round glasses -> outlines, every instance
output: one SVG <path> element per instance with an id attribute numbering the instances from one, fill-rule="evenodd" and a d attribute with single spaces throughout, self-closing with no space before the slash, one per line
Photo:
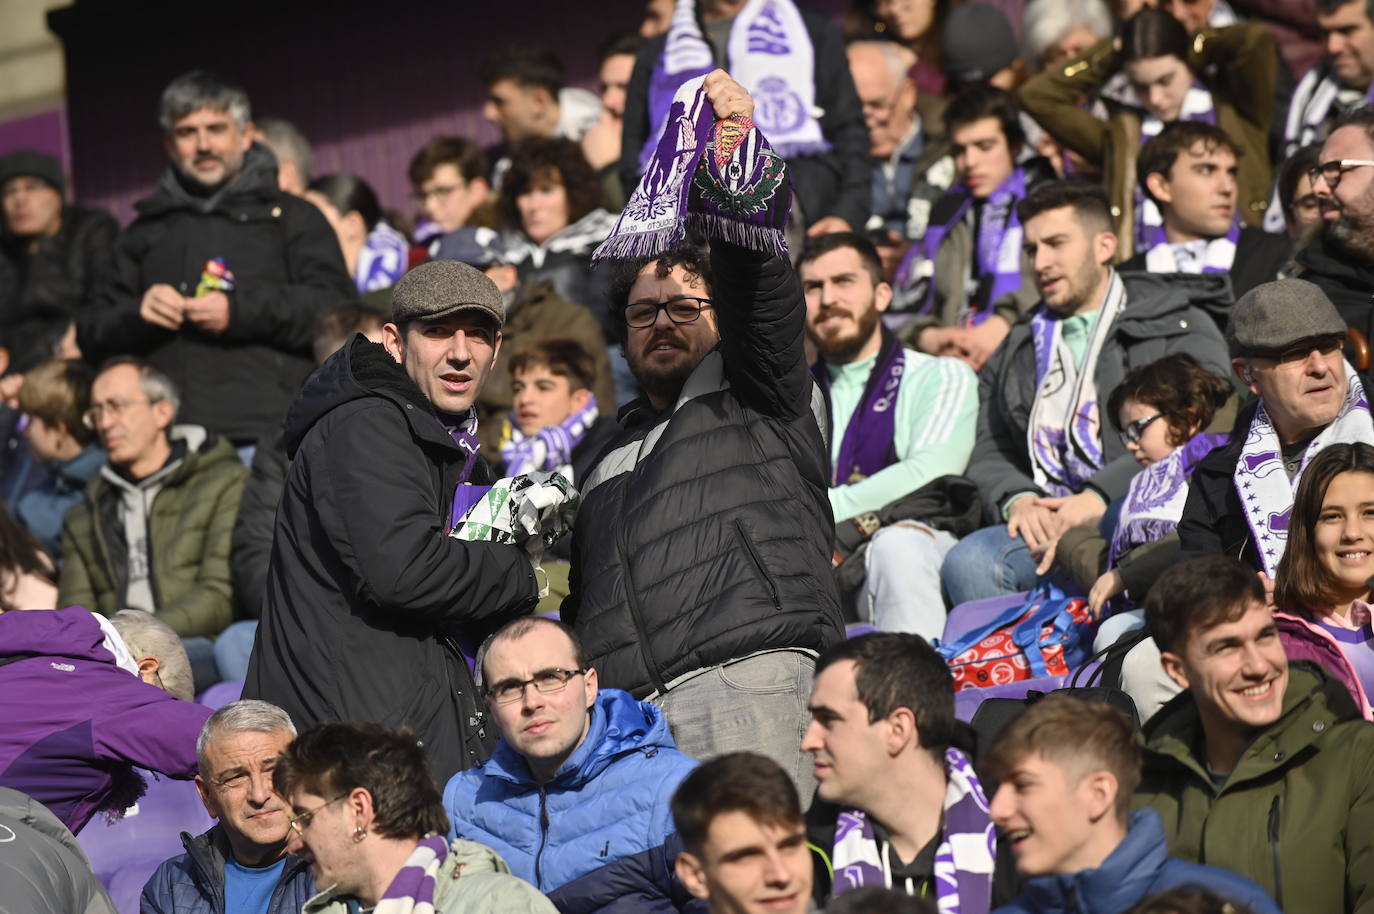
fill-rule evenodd
<path id="1" fill-rule="evenodd" d="M 627 325 L 633 328 L 649 328 L 656 322 L 659 311 L 665 311 L 672 322 L 676 324 L 688 324 L 697 320 L 702 310 L 713 306 L 712 299 L 689 297 L 676 297 L 663 302 L 641 301 L 631 303 L 624 309 L 624 318 Z"/>

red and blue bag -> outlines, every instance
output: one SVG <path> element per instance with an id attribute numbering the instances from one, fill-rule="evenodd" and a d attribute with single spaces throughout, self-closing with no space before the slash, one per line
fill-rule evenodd
<path id="1" fill-rule="evenodd" d="M 936 641 L 933 645 L 946 661 L 952 673 L 956 691 L 994 686 L 1022 680 L 1067 674 L 1087 660 L 1092 639 L 1092 618 L 1085 599 L 1067 597 L 1060 588 L 1045 580 L 1028 593 L 1025 603 L 1009 608 L 994 619 L 949 642 Z"/>

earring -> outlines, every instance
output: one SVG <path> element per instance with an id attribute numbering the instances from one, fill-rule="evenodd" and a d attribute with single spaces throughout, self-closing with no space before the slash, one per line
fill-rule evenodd
<path id="1" fill-rule="evenodd" d="M 356 825 L 353 834 L 353 842 L 358 843 L 364 840 L 366 836 L 366 829 L 361 825 Z"/>

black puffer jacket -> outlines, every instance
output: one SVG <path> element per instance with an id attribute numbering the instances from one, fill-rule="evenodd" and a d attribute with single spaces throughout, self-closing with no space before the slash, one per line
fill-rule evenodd
<path id="1" fill-rule="evenodd" d="M 320 212 L 307 201 L 278 191 L 275 160 L 267 149 L 255 144 L 247 153 L 242 172 L 214 196 L 198 196 L 183 183 L 174 167 L 168 167 L 154 193 L 137 204 L 139 217 L 121 237 L 116 250 L 116 275 L 96 305 L 78 317 L 79 346 L 94 363 L 119 353 L 144 356 L 173 379 L 181 395 L 180 421 L 204 426 L 242 444 L 250 444 L 280 420 L 313 366 L 311 352 L 318 316 L 327 308 L 356 299 L 356 288 L 347 273 L 336 236 Z M 218 336 L 203 333 L 188 322 L 176 333 L 146 322 L 138 315 L 144 293 L 154 284 L 165 283 L 187 296 L 194 296 L 205 265 L 212 258 L 223 258 L 234 275 L 228 328 Z"/>
<path id="2" fill-rule="evenodd" d="M 655 413 L 641 400 L 621 413 L 626 431 L 589 476 L 574 536 L 571 595 L 562 606 L 563 618 L 575 625 L 603 684 L 644 697 L 684 674 L 764 650 L 794 648 L 821 651 L 844 637 L 831 565 L 834 529 L 827 493 L 828 459 L 812 403 L 813 386 L 803 351 L 804 299 L 795 273 L 787 262 L 712 240 L 713 295 L 722 340 L 688 378 L 678 405 L 668 413 Z"/>
<path id="3" fill-rule="evenodd" d="M 113 254 L 118 228 L 113 218 L 103 211 L 72 206 L 64 207 L 59 231 L 52 237 L 40 240 L 36 250 L 29 250 L 29 240 L 0 232 L 0 342 L 10 350 L 13 370 L 25 371 L 50 357 L 51 349 L 75 314 L 92 303 L 98 289 L 108 280 L 113 269 Z"/>
<path id="4" fill-rule="evenodd" d="M 1327 294 L 1348 326 L 1361 332 L 1369 339 L 1374 339 L 1374 263 L 1360 261 L 1320 236 L 1297 254 L 1294 276 L 1314 283 Z"/>
<path id="5" fill-rule="evenodd" d="M 465 458 L 422 393 L 383 348 L 357 335 L 308 381 L 287 418 L 287 451 L 291 460 L 278 512 L 258 635 L 243 696 L 266 699 L 287 710 L 299 729 L 320 721 L 360 720 L 411 726 L 420 734 L 439 783 L 485 756 L 495 738 L 485 733 L 469 667 L 453 639 L 464 635 L 478 640 L 490 629 L 535 607 L 537 590 L 530 561 L 513 546 L 460 541 L 446 536 L 454 492 Z M 470 482 L 491 483 L 490 470 L 479 460 Z"/>

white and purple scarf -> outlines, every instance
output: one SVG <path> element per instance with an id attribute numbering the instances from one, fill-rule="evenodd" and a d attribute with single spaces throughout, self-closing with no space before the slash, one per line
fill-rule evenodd
<path id="1" fill-rule="evenodd" d="M 571 479 L 572 452 L 585 438 L 587 433 L 599 416 L 595 395 L 589 397 L 588 405 L 575 412 L 558 425 L 544 428 L 532 435 L 526 437 L 512 421 L 507 439 L 500 444 L 505 476 L 516 476 L 536 470 L 557 471 Z"/>
<path id="2" fill-rule="evenodd" d="M 947 747 L 945 754 L 948 785 L 944 803 L 941 841 L 936 854 L 934 869 L 937 909 L 942 914 L 986 914 L 991 908 L 991 893 L 996 854 L 995 829 L 989 815 L 989 805 L 968 756 L 956 749 Z M 833 891 L 835 895 L 864 886 L 892 886 L 888 848 L 877 840 L 872 823 L 864 812 L 851 809 L 841 811 L 838 817 L 832 859 L 834 870 Z"/>
<path id="3" fill-rule="evenodd" d="M 454 425 L 441 424 L 465 456 L 464 463 L 457 482 L 450 513 L 449 530 L 456 526 L 471 507 L 489 491 L 490 486 L 472 486 L 468 482 L 479 458 L 480 442 L 477 436 L 477 416 L 475 408 L 469 408 L 468 412 Z"/>
<path id="4" fill-rule="evenodd" d="M 439 872 L 449 853 L 449 846 L 442 836 L 430 835 L 420 840 L 378 902 L 372 910 L 373 914 L 435 914 L 435 889 Z"/>
<path id="5" fill-rule="evenodd" d="M 1255 547 L 1266 572 L 1273 577 L 1286 547 L 1293 497 L 1303 471 L 1311 459 L 1326 446 L 1335 443 L 1364 443 L 1374 445 L 1374 424 L 1362 384 L 1356 372 L 1347 362 L 1345 368 L 1348 388 L 1345 401 L 1337 416 L 1305 449 L 1300 468 L 1290 481 L 1285 469 L 1280 440 L 1262 401 L 1258 405 L 1237 464 L 1233 482 L 1242 505 Z"/>
<path id="6" fill-rule="evenodd" d="M 1114 568 L 1122 554 L 1137 546 L 1159 540 L 1175 530 L 1182 515 L 1188 493 L 1188 481 L 1198 463 L 1214 449 L 1230 441 L 1229 434 L 1204 434 L 1197 435 L 1162 459 L 1143 469 L 1133 477 L 1119 515 L 1108 553 L 1108 568 Z"/>
<path id="7" fill-rule="evenodd" d="M 1178 273 L 1201 274 L 1228 273 L 1233 265 L 1240 236 L 1239 220 L 1233 220 L 1226 234 L 1217 238 L 1178 243 L 1171 243 L 1165 239 L 1148 248 L 1145 257 L 1146 269 L 1153 273 Z"/>
<path id="8" fill-rule="evenodd" d="M 1026 176 L 1023 168 L 1017 166 L 982 204 L 983 210 L 975 243 L 975 255 L 980 277 L 979 287 L 958 319 L 960 325 L 979 325 L 994 313 L 994 304 L 1003 296 L 1017 291 L 1022 285 L 1022 248 L 1023 230 L 1016 211 L 1017 203 L 1026 196 Z M 948 233 L 965 218 L 976 199 L 961 182 L 949 192 L 963 194 L 963 199 L 952 218 L 942 225 L 930 224 L 921 243 L 910 248 L 895 274 L 895 284 L 900 289 L 906 289 L 923 277 L 912 273 L 920 271 L 932 276 L 937 251 Z M 935 302 L 935 284 L 931 281 L 920 314 L 930 314 Z"/>
<path id="9" fill-rule="evenodd" d="M 837 486 L 857 482 L 875 474 L 896 462 L 895 425 L 896 405 L 905 368 L 904 348 L 894 335 L 884 325 L 880 330 L 882 342 L 867 381 L 860 403 L 843 432 L 838 458 L 832 470 L 831 486 Z M 825 397 L 827 413 L 831 413 L 831 377 L 822 358 L 812 367 L 812 373 Z"/>
<path id="10" fill-rule="evenodd" d="M 784 161 L 773 149 L 752 120 L 739 116 L 717 121 L 704 89 L 704 76 L 683 84 L 672 101 L 669 119 L 638 186 L 634 189 L 610 236 L 592 254 L 593 261 L 609 258 L 628 259 L 657 256 L 685 236 L 689 226 L 704 234 L 755 250 L 788 256 L 783 231 L 791 205 L 791 190 Z"/>
<path id="11" fill-rule="evenodd" d="M 1095 379 L 1096 362 L 1120 312 L 1128 304 L 1124 284 L 1114 269 L 1106 295 L 1098 313 L 1080 367 L 1061 335 L 1063 319 L 1042 303 L 1032 313 L 1031 332 L 1034 349 L 1037 391 L 1028 426 L 1028 450 L 1032 460 L 1033 477 L 1039 487 L 1057 497 L 1079 493 L 1088 479 L 1104 465 L 1099 396 Z"/>
<path id="12" fill-rule="evenodd" d="M 817 119 L 814 79 L 814 50 L 802 16 L 791 0 L 749 0 L 732 24 L 727 47 L 728 68 L 733 78 L 749 91 L 756 104 L 754 121 L 772 139 L 773 147 L 783 157 L 822 154 L 830 149 Z M 713 52 L 698 23 L 694 0 L 678 0 L 666 38 L 664 50 L 652 71 L 648 93 L 650 137 L 640 154 L 641 171 L 646 170 L 666 126 L 671 122 L 671 105 L 683 84 L 716 68 Z"/>
<path id="13" fill-rule="evenodd" d="M 359 255 L 354 277 L 357 290 L 364 293 L 389 288 L 406 272 L 410 245 L 405 235 L 383 220 L 378 222 L 369 234 Z"/>

